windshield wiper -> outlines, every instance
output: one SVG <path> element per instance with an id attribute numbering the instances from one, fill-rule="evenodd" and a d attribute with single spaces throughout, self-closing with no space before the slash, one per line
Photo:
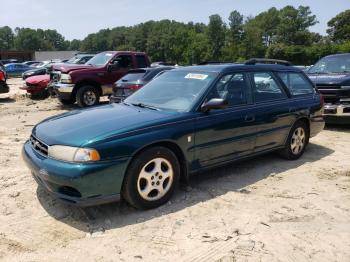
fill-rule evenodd
<path id="1" fill-rule="evenodd" d="M 148 108 L 148 109 L 160 111 L 158 108 L 142 103 L 130 103 L 134 106 L 144 108 Z"/>

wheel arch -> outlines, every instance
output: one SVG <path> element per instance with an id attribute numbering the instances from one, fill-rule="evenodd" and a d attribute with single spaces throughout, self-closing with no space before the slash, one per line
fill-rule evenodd
<path id="1" fill-rule="evenodd" d="M 97 82 L 93 80 L 84 80 L 77 82 L 74 87 L 72 94 L 72 97 L 75 97 L 77 93 L 79 88 L 86 85 L 90 85 L 96 87 L 98 90 L 101 97 L 102 93 L 102 90 L 101 85 Z"/>
<path id="2" fill-rule="evenodd" d="M 124 173 L 127 173 L 130 166 L 132 162 L 135 158 L 136 157 L 146 150 L 153 147 L 160 146 L 164 147 L 172 151 L 176 156 L 179 162 L 180 166 L 180 180 L 186 183 L 188 182 L 189 176 L 187 161 L 187 160 L 183 151 L 179 145 L 175 142 L 171 140 L 161 140 L 163 141 L 159 141 L 149 144 L 148 144 L 135 151 L 131 157 L 129 162 L 127 165 L 126 172 Z M 122 185 L 123 183 L 124 185 L 125 176 L 124 176 Z"/>

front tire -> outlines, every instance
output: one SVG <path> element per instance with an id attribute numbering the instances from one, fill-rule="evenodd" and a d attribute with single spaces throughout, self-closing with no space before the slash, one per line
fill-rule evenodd
<path id="1" fill-rule="evenodd" d="M 125 177 L 122 189 L 122 194 L 125 200 L 131 205 L 139 209 L 148 209 L 155 208 L 167 202 L 171 197 L 178 183 L 180 175 L 180 166 L 177 157 L 172 151 L 164 147 L 158 146 L 146 150 L 142 152 L 133 159 Z"/>
<path id="2" fill-rule="evenodd" d="M 83 86 L 81 87 L 80 87 L 76 95 L 76 100 L 79 106 L 82 107 L 86 107 L 93 106 L 99 103 L 100 98 L 100 94 L 97 88 L 93 86 Z"/>
<path id="3" fill-rule="evenodd" d="M 300 158 L 303 154 L 309 141 L 309 130 L 305 122 L 301 121 L 297 121 L 292 128 L 288 137 L 284 148 L 280 152 L 282 157 L 289 160 L 296 160 Z"/>

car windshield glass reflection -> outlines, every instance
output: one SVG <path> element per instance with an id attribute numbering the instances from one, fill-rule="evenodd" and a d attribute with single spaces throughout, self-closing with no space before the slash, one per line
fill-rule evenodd
<path id="1" fill-rule="evenodd" d="M 308 73 L 314 74 L 321 73 L 339 73 L 350 72 L 350 55 L 341 55 L 343 56 L 338 56 L 326 57 L 322 59 L 318 62 L 311 68 L 310 69 Z"/>
<path id="2" fill-rule="evenodd" d="M 163 74 L 149 83 L 125 100 L 125 103 L 137 105 L 141 104 L 145 107 L 150 107 L 162 110 L 179 111 L 189 111 L 200 96 L 202 94 L 217 75 L 216 73 L 198 72 L 172 71 Z"/>
<path id="3" fill-rule="evenodd" d="M 111 59 L 113 55 L 112 53 L 104 52 L 99 54 L 98 54 L 89 60 L 86 64 L 96 66 L 100 66 L 104 65 Z"/>

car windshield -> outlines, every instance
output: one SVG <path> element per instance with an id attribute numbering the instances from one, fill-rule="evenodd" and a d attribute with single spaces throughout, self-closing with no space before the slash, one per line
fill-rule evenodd
<path id="1" fill-rule="evenodd" d="M 112 58 L 114 54 L 109 52 L 104 52 L 96 55 L 87 62 L 86 64 L 96 66 L 100 66 L 104 65 Z"/>
<path id="2" fill-rule="evenodd" d="M 190 110 L 201 95 L 216 77 L 217 73 L 182 71 L 169 71 L 150 82 L 125 100 L 125 103 L 137 106 L 154 108 L 153 109 L 185 112 Z"/>
<path id="3" fill-rule="evenodd" d="M 130 82 L 133 81 L 141 80 L 145 73 L 146 72 L 140 72 L 136 71 L 134 72 L 130 72 L 121 79 L 122 83 L 123 81 L 127 82 L 126 81 Z"/>
<path id="4" fill-rule="evenodd" d="M 338 55 L 340 56 L 335 56 L 327 57 L 323 58 L 317 62 L 314 66 L 309 69 L 308 73 L 314 74 L 321 73 L 339 73 L 350 72 L 350 55 Z"/>

